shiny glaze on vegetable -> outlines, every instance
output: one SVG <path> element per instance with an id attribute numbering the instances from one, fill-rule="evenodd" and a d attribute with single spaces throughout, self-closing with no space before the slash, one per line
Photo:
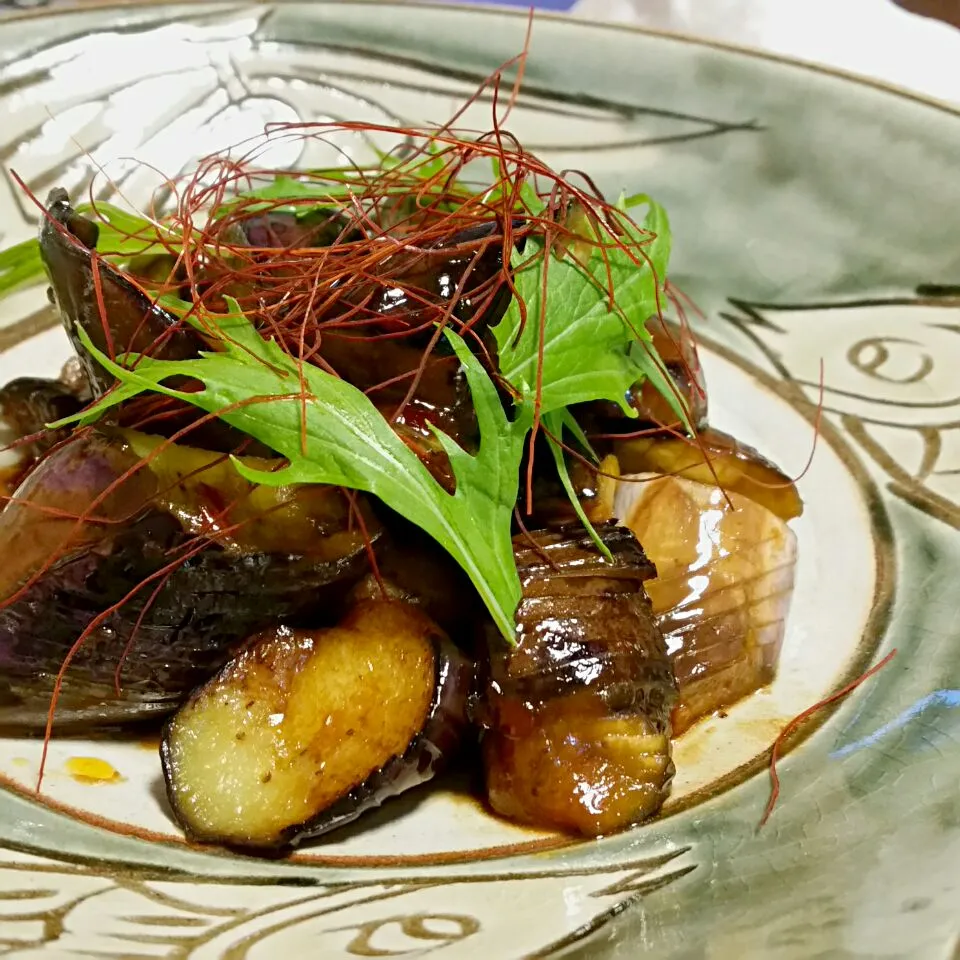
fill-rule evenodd
<path id="1" fill-rule="evenodd" d="M 647 327 L 701 438 L 600 438 L 601 467 L 568 457 L 572 485 L 613 558 L 608 562 L 575 518 L 544 449 L 534 477 L 538 531 L 513 542 L 522 585 L 516 648 L 505 645 L 459 568 L 434 543 L 420 544 L 380 503 L 324 487 L 252 488 L 217 451 L 233 451 L 245 438 L 219 422 L 190 437 L 210 450 L 163 446 L 161 437 L 115 429 L 141 422 L 143 405 L 122 406 L 106 433 L 80 432 L 37 466 L 2 515 L 0 537 L 16 558 L 0 572 L 0 593 L 11 599 L 0 611 L 0 723 L 34 731 L 44 726 L 55 674 L 96 614 L 141 586 L 75 650 L 57 706 L 57 721 L 82 727 L 133 720 L 183 705 L 167 728 L 162 754 L 172 805 L 187 833 L 198 839 L 261 849 L 279 849 L 349 822 L 379 802 L 426 779 L 467 740 L 465 711 L 471 676 L 479 669 L 471 720 L 480 733 L 489 806 L 512 820 L 592 836 L 612 832 L 656 814 L 671 787 L 671 717 L 678 730 L 767 681 L 775 668 L 792 577 L 792 543 L 782 524 L 803 508 L 793 483 L 757 452 L 706 426 L 707 402 L 693 338 L 653 318 Z M 498 224 L 491 220 L 430 247 L 389 256 L 330 309 L 317 309 L 318 355 L 351 384 L 369 392 L 380 410 L 448 495 L 456 490 L 450 461 L 432 430 L 436 425 L 470 451 L 478 439 L 471 397 L 458 363 L 441 339 L 424 358 L 437 312 L 470 321 L 481 338 L 507 305 Z M 53 192 L 40 247 L 62 318 L 96 396 L 113 382 L 79 343 L 81 328 L 101 351 L 115 355 L 129 349 L 174 359 L 195 356 L 202 340 L 95 253 L 98 227 L 72 210 L 63 191 Z M 274 211 L 225 223 L 222 239 L 252 264 L 290 256 L 299 245 L 329 244 L 333 254 L 363 233 L 350 220 L 321 211 L 306 217 Z M 155 284 L 176 280 L 180 296 L 222 311 L 225 292 L 236 296 L 262 331 L 270 289 L 221 288 L 212 268 L 191 286 L 164 255 L 131 263 L 130 274 Z M 619 472 L 679 475 L 684 502 L 665 511 L 639 509 L 628 519 L 642 538 L 611 521 Z M 722 551 L 706 560 L 711 592 L 701 610 L 690 578 L 700 570 L 688 553 L 715 506 L 716 480 L 737 499 L 738 519 L 725 516 Z M 668 402 L 648 382 L 627 392 L 641 423 L 661 427 L 677 419 Z M 597 432 L 630 433 L 639 423 L 606 402 L 577 411 Z M 152 589 L 149 579 L 195 538 L 203 548 Z M 82 513 L 121 476 L 92 521 L 80 525 L 43 507 Z M 210 756 L 235 783 L 223 810 L 218 777 L 205 777 Z M 166 436 L 198 416 L 184 404 L 176 417 L 154 422 Z M 474 316 L 480 296 L 495 292 L 482 316 Z M 249 817 L 230 818 L 241 794 Z M 341 706 L 347 711 L 331 732 L 326 722 Z M 263 719 L 283 714 L 283 735 Z M 33 421 L 7 416 L 19 434 Z M 482 636 L 478 652 L 465 638 L 472 630 Z M 415 371 L 419 381 L 399 414 Z M 363 720 L 377 735 L 356 734 Z"/>
<path id="2" fill-rule="evenodd" d="M 621 501 L 633 501 L 622 509 L 625 520 L 641 541 L 657 568 L 658 576 L 645 584 L 665 639 L 679 687 L 679 699 L 673 713 L 673 734 L 679 735 L 704 716 L 720 711 L 774 680 L 793 589 L 797 554 L 796 535 L 777 515 L 742 494 L 678 477 L 657 477 L 621 493 Z"/>
<path id="3" fill-rule="evenodd" d="M 280 627 L 252 639 L 241 654 L 192 696 L 165 729 L 161 753 L 170 802 L 186 833 L 195 839 L 263 849 L 285 848 L 350 823 L 391 797 L 430 780 L 454 757 L 467 730 L 466 707 L 473 667 L 431 619 L 409 602 L 383 598 L 359 600 L 333 628 L 309 631 Z"/>
<path id="4" fill-rule="evenodd" d="M 677 691 L 665 645 L 642 584 L 656 575 L 634 535 L 624 528 L 610 525 L 601 528 L 603 540 L 614 560 L 606 562 L 584 533 L 540 532 L 514 542 L 525 595 L 517 613 L 517 646 L 509 650 L 493 635 L 488 640 L 489 671 L 480 713 L 488 799 L 494 810 L 511 819 L 591 835 L 608 833 L 651 816 L 662 804 L 674 772 L 670 754 L 670 714 Z"/>

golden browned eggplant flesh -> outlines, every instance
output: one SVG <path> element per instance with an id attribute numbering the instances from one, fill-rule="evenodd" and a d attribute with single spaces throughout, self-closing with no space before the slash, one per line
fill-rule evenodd
<path id="1" fill-rule="evenodd" d="M 310 631 L 281 627 L 255 638 L 237 658 L 191 696 L 164 731 L 161 752 L 168 795 L 176 816 L 190 837 L 239 847 L 281 848 L 324 833 L 353 820 L 390 797 L 431 779 L 455 753 L 463 738 L 472 672 L 465 658 L 431 619 L 411 604 L 397 600 L 365 600 L 358 603 L 334 628 Z"/>

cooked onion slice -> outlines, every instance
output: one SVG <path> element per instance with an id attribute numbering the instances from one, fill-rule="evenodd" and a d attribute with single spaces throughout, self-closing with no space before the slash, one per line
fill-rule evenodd
<path id="1" fill-rule="evenodd" d="M 665 638 L 680 689 L 680 698 L 672 714 L 674 736 L 705 715 L 718 711 L 774 680 L 793 587 L 797 551 L 795 534 L 784 522 L 760 504 L 738 493 L 676 477 L 661 477 L 641 483 L 624 484 L 619 495 L 623 515 L 657 568 L 658 576 L 645 584 Z"/>

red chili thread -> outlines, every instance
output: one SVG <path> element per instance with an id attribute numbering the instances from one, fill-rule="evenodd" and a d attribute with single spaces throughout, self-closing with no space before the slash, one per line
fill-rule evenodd
<path id="1" fill-rule="evenodd" d="M 863 674 L 846 685 L 838 691 L 808 708 L 794 718 L 784 727 L 771 746 L 769 771 L 771 784 L 771 793 L 757 829 L 759 830 L 766 824 L 774 809 L 781 791 L 780 779 L 776 769 L 784 743 L 806 720 L 824 708 L 846 697 L 891 662 L 897 653 L 897 649 L 893 649 L 880 661 Z"/>

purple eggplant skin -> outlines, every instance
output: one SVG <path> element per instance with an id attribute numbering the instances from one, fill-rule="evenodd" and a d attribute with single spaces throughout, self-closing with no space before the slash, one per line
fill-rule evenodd
<path id="1" fill-rule="evenodd" d="M 99 274 L 105 317 L 101 318 L 95 283 L 92 253 L 96 248 L 99 232 L 96 223 L 75 212 L 64 189 L 56 188 L 47 198 L 47 212 L 40 229 L 40 253 L 51 282 L 52 298 L 60 313 L 68 336 L 85 367 L 87 378 L 97 397 L 113 386 L 114 378 L 95 361 L 79 339 L 78 330 L 82 328 L 100 352 L 116 355 L 126 352 L 145 353 L 160 359 L 177 360 L 195 357 L 202 344 L 198 335 L 172 314 L 155 304 L 118 270 L 105 261 L 99 261 Z"/>
<path id="2" fill-rule="evenodd" d="M 170 805 L 189 839 L 261 852 L 281 852 L 345 826 L 391 798 L 432 779 L 458 751 L 468 733 L 467 701 L 473 684 L 474 666 L 422 610 L 401 600 L 359 600 L 334 627 L 314 632 L 280 627 L 254 638 L 239 656 L 197 691 L 166 725 L 160 749 Z"/>
<path id="3" fill-rule="evenodd" d="M 84 402 L 60 381 L 22 376 L 0 388 L 0 420 L 14 438 L 11 447 L 17 459 L 13 467 L 4 469 L 4 485 L 8 491 L 15 488 L 42 455 L 69 436 L 70 428 L 47 430 L 46 425 L 75 414 L 83 408 Z"/>
<path id="4" fill-rule="evenodd" d="M 488 669 L 476 718 L 484 730 L 482 743 L 488 802 L 497 813 L 519 822 L 592 836 L 613 832 L 655 814 L 665 799 L 675 770 L 670 755 L 670 713 L 678 692 L 665 642 L 642 584 L 657 574 L 631 531 L 610 522 L 597 528 L 613 559 L 605 560 L 582 529 L 543 530 L 515 539 L 515 554 L 524 594 L 517 612 L 517 645 L 511 649 L 494 633 L 488 639 Z"/>
<path id="5" fill-rule="evenodd" d="M 204 549 L 175 566 L 167 579 L 154 579 L 107 617 L 79 647 L 64 677 L 55 715 L 57 728 L 117 725 L 171 712 L 196 685 L 209 678 L 231 657 L 244 637 L 279 620 L 336 611 L 343 596 L 367 569 L 367 550 L 340 492 L 328 487 L 252 488 L 220 457 L 174 448 L 125 478 L 96 510 L 96 523 L 71 520 L 141 460 L 141 454 L 119 439 L 87 431 L 50 453 L 28 476 L 0 516 L 0 539 L 6 558 L 0 569 L 0 728 L 28 732 L 44 729 L 57 673 L 71 648 L 98 615 L 124 600 L 133 589 L 169 565 L 188 544 L 199 543 Z M 231 537 L 203 541 L 201 521 L 235 500 L 245 487 L 250 493 L 243 526 Z M 372 516 L 366 525 L 372 539 L 379 535 Z M 45 514 L 43 507 L 64 511 L 68 516 Z M 122 660 L 119 692 L 114 676 Z"/>

